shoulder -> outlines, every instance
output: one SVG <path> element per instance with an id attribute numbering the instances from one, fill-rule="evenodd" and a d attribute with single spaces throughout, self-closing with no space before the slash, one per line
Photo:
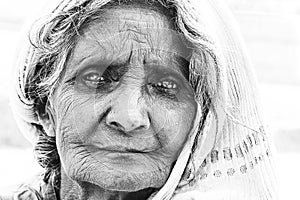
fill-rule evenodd
<path id="1" fill-rule="evenodd" d="M 22 185 L 18 190 L 14 192 L 9 196 L 0 196 L 0 200 L 41 200 L 43 199 L 41 195 L 37 190 L 32 188 L 28 186 Z"/>
<path id="2" fill-rule="evenodd" d="M 43 195 L 45 187 L 45 184 L 43 184 L 42 177 L 41 173 L 31 178 L 27 183 L 20 184 L 17 188 L 16 187 L 13 191 L 9 192 L 7 196 L 1 196 L 1 193 L 0 196 L 0 200 L 44 200 Z"/>

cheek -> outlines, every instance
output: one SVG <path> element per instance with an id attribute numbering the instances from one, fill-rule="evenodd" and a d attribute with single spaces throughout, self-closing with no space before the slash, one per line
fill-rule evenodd
<path id="1" fill-rule="evenodd" d="M 157 109 L 153 109 L 153 125 L 158 138 L 159 138 L 163 151 L 169 156 L 173 157 L 177 155 L 181 149 L 190 131 L 195 116 L 196 110 L 196 105 L 192 103 L 187 103 L 185 104 L 181 104 L 171 108 L 162 107 L 162 106 L 157 107 Z"/>
<path id="2" fill-rule="evenodd" d="M 93 132 L 93 128 L 95 125 L 97 120 L 94 114 L 93 107 L 93 100 L 88 99 L 84 98 L 80 98 L 73 96 L 72 101 L 67 103 L 63 101 L 58 107 L 59 112 L 56 134 L 56 140 L 57 146 L 61 161 L 62 166 L 67 174 L 71 177 L 75 177 L 83 171 L 93 165 L 89 162 L 85 162 L 85 158 L 90 156 L 88 152 L 84 151 L 82 145 L 89 137 Z"/>
<path id="3" fill-rule="evenodd" d="M 65 128 L 68 127 L 72 129 L 72 134 L 76 137 L 80 136 L 80 139 L 83 140 L 87 137 L 87 134 L 91 133 L 95 125 L 97 125 L 98 120 L 97 115 L 95 111 L 95 100 L 93 95 L 70 95 L 68 98 L 62 97 L 60 99 L 57 103 L 57 109 L 56 113 L 58 113 L 57 120 L 57 128 L 60 128 L 56 131 L 65 134 L 70 134 L 64 131 Z"/>
<path id="4" fill-rule="evenodd" d="M 98 123 L 98 120 L 94 110 L 94 102 L 93 98 L 73 95 L 68 95 L 68 98 L 66 94 L 63 96 L 61 96 L 60 100 L 56 102 L 56 114 L 57 112 L 56 121 L 56 134 L 57 146 L 60 153 L 64 158 L 69 153 L 73 151 L 77 144 L 82 143 L 88 139 L 93 132 Z"/>

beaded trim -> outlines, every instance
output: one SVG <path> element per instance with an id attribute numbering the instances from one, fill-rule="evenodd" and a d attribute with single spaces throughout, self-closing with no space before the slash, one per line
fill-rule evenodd
<path id="1" fill-rule="evenodd" d="M 251 132 L 253 133 L 248 134 L 244 140 L 239 144 L 237 144 L 232 150 L 230 147 L 226 147 L 221 150 L 215 150 L 217 149 L 212 150 L 208 156 L 207 157 L 202 163 L 200 167 L 205 168 L 208 164 L 209 161 L 213 164 L 217 163 L 222 158 L 226 161 L 230 161 L 235 158 L 245 158 L 245 155 L 249 153 L 256 146 L 260 146 L 258 145 L 262 144 L 256 132 Z M 270 152 L 268 148 L 266 151 L 258 155 L 253 157 L 254 158 L 247 163 L 245 163 L 241 164 L 238 168 L 228 168 L 223 174 L 221 170 L 217 169 L 213 171 L 212 175 L 217 178 L 222 177 L 222 175 L 232 176 L 238 173 L 239 172 L 242 174 L 246 174 L 248 170 L 254 169 L 255 165 L 258 165 L 260 161 L 261 162 L 263 161 L 265 156 L 270 156 Z M 201 180 L 207 178 L 209 174 L 205 173 L 201 174 L 200 178 Z M 262 135 L 262 141 L 264 141 L 264 137 Z M 260 126 L 260 131 L 264 131 L 263 130 Z"/>

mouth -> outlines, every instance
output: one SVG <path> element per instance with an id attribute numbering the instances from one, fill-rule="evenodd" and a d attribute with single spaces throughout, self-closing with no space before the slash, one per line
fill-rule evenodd
<path id="1" fill-rule="evenodd" d="M 96 145 L 91 145 L 99 151 L 106 151 L 120 153 L 148 153 L 158 150 L 153 148 L 152 149 L 148 148 L 141 148 L 137 149 L 135 148 L 131 148 L 120 146 L 114 146 L 100 147 Z"/>
<path id="2" fill-rule="evenodd" d="M 126 152 L 133 153 L 143 153 L 152 152 L 150 151 L 142 151 L 134 149 L 126 149 Z"/>

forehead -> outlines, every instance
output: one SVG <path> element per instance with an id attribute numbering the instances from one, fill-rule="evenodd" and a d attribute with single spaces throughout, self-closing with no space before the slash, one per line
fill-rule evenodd
<path id="1" fill-rule="evenodd" d="M 139 56 L 134 54 L 142 52 L 148 52 L 147 57 L 150 57 L 163 60 L 176 54 L 176 57 L 187 58 L 190 52 L 187 47 L 186 42 L 177 32 L 173 30 L 172 26 L 167 17 L 155 11 L 143 8 L 124 7 L 106 10 L 99 20 L 95 21 L 87 28 L 83 32 L 76 45 L 70 60 L 71 66 L 75 66 L 83 60 L 92 57 L 109 62 L 120 59 L 127 59 L 126 56 L 132 55 L 139 60 Z"/>

